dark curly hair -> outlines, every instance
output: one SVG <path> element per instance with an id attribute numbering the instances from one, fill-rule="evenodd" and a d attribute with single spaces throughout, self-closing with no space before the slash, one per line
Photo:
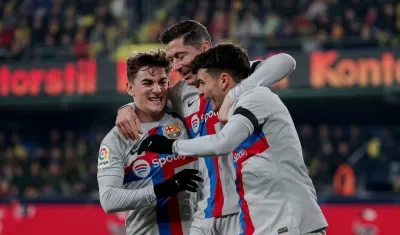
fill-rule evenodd
<path id="1" fill-rule="evenodd" d="M 129 56 L 126 61 L 126 70 L 128 79 L 131 83 L 135 79 L 138 72 L 141 68 L 146 66 L 153 67 L 159 67 L 164 68 L 167 75 L 170 71 L 170 64 L 166 56 L 166 52 L 164 50 L 158 49 L 156 50 L 151 50 L 147 52 L 132 52 Z"/>
<path id="2" fill-rule="evenodd" d="M 250 71 L 250 63 L 248 55 L 246 51 L 239 46 L 229 43 L 222 43 L 198 55 L 194 58 L 190 64 L 191 72 L 195 74 L 201 69 L 207 69 L 207 72 L 217 77 L 223 72 L 228 73 L 237 83 L 244 79 L 249 75 Z"/>

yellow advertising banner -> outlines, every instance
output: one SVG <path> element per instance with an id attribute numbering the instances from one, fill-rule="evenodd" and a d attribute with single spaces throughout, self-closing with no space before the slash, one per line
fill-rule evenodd
<path id="1" fill-rule="evenodd" d="M 134 51 L 139 52 L 144 52 L 149 50 L 160 49 L 164 49 L 164 46 L 161 44 L 131 44 L 127 45 L 124 45 L 117 48 L 114 54 L 114 58 L 119 61 L 121 60 L 125 60 L 129 55 L 130 53 Z"/>

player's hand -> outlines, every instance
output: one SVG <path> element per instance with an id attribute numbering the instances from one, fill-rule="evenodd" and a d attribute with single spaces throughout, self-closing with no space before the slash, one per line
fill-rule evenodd
<path id="1" fill-rule="evenodd" d="M 198 182 L 203 182 L 203 180 L 199 175 L 198 177 L 199 172 L 198 170 L 192 169 L 185 169 L 177 173 L 168 180 L 174 182 L 174 184 L 178 186 L 178 192 L 186 190 L 193 192 L 196 192 L 198 187 Z"/>
<path id="2" fill-rule="evenodd" d="M 226 95 L 222 104 L 219 111 L 218 112 L 218 118 L 221 123 L 224 124 L 228 121 L 228 114 L 230 110 L 232 107 L 233 103 L 229 97 L 230 96 Z"/>
<path id="3" fill-rule="evenodd" d="M 166 137 L 161 135 L 153 134 L 144 139 L 138 149 L 138 154 L 140 155 L 143 151 L 147 151 L 162 154 L 172 154 L 172 147 L 175 140 L 173 139 L 169 139 Z"/>
<path id="4" fill-rule="evenodd" d="M 139 140 L 142 133 L 140 122 L 135 112 L 130 106 L 126 106 L 126 107 L 121 108 L 118 112 L 117 118 L 115 123 L 118 128 L 120 135 L 124 138 L 128 140 L 128 139 L 135 140 Z"/>
<path id="5" fill-rule="evenodd" d="M 204 180 L 198 175 L 200 171 L 193 169 L 184 169 L 174 175 L 169 179 L 159 184 L 154 185 L 154 191 L 157 198 L 167 197 L 175 195 L 180 192 L 186 190 L 192 192 L 196 192 L 198 188 L 198 183 Z"/>

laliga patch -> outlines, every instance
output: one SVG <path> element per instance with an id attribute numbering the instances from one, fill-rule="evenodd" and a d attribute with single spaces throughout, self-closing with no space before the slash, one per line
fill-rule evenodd
<path id="1" fill-rule="evenodd" d="M 165 126 L 164 128 L 166 136 L 171 139 L 176 139 L 180 137 L 182 135 L 182 131 L 179 126 L 178 123 L 173 123 L 175 124 Z"/>
<path id="2" fill-rule="evenodd" d="M 98 158 L 98 169 L 100 169 L 104 168 L 108 166 L 110 166 L 110 152 L 108 148 L 109 147 L 103 146 L 100 147 Z"/>

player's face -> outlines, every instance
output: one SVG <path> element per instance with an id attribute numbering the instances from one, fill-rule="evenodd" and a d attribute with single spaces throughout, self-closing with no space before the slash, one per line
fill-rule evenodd
<path id="1" fill-rule="evenodd" d="M 134 98 L 135 105 L 142 110 L 147 114 L 152 116 L 157 115 L 164 112 L 164 110 L 166 103 L 168 91 L 168 77 L 165 68 L 159 67 L 143 67 L 138 71 L 137 75 L 132 84 L 129 81 L 127 84 L 128 93 L 132 95 Z"/>
<path id="2" fill-rule="evenodd" d="M 223 78 L 224 74 L 221 74 L 220 77 L 216 77 L 211 74 L 207 72 L 207 69 L 200 69 L 197 74 L 198 81 L 199 85 L 199 93 L 203 94 L 205 98 L 211 99 L 210 103 L 213 111 L 216 112 L 219 110 L 222 104 L 225 97 L 227 85 L 226 80 Z"/>
<path id="3" fill-rule="evenodd" d="M 209 48 L 209 43 L 205 41 L 200 48 L 190 45 L 185 45 L 183 42 L 183 36 L 174 40 L 167 44 L 165 48 L 166 50 L 167 56 L 171 64 L 173 70 L 178 72 L 186 82 L 189 85 L 197 85 L 197 76 L 191 73 L 189 67 L 190 63 L 194 58 L 194 57 L 203 52 Z"/>

